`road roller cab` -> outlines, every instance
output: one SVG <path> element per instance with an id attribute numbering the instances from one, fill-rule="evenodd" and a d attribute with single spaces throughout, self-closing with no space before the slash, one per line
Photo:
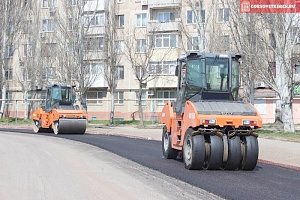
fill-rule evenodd
<path id="1" fill-rule="evenodd" d="M 162 150 L 165 158 L 176 158 L 181 151 L 186 169 L 228 169 L 233 170 L 238 169 L 251 170 L 255 168 L 258 156 L 258 147 L 257 136 L 253 130 L 262 127 L 262 121 L 260 116 L 255 107 L 250 104 L 238 100 L 238 93 L 240 82 L 240 77 L 239 62 L 241 55 L 229 54 L 195 53 L 191 53 L 181 57 L 176 68 L 176 75 L 178 76 L 177 97 L 176 102 L 167 102 L 163 108 L 161 115 L 161 122 L 165 125 L 163 129 L 162 140 Z"/>
<path id="2" fill-rule="evenodd" d="M 80 104 L 76 104 L 76 95 L 73 87 L 71 86 L 54 84 L 54 85 L 48 87 L 46 93 L 46 99 L 45 106 L 39 108 L 35 110 L 32 114 L 32 118 L 34 123 L 33 128 L 34 132 L 39 132 L 43 131 L 52 130 L 56 134 L 61 133 L 65 133 L 84 134 L 86 129 L 87 119 L 87 114 Z"/>

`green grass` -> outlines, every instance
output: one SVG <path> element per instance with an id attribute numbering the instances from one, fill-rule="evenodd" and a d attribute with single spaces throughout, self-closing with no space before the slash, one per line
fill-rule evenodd
<path id="1" fill-rule="evenodd" d="M 3 125 L 28 125 L 32 123 L 32 120 L 30 119 L 24 120 L 26 119 L 16 118 L 0 118 L 0 124 Z"/>
<path id="2" fill-rule="evenodd" d="M 287 141 L 300 142 L 300 131 L 296 131 L 296 133 L 284 132 L 261 129 L 261 130 L 256 131 L 256 132 L 260 138 L 263 138 L 274 139 Z"/>

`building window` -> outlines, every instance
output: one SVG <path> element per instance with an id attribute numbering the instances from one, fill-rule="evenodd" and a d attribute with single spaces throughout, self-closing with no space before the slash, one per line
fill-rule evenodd
<path id="1" fill-rule="evenodd" d="M 44 57 L 52 57 L 56 56 L 57 52 L 57 44 L 55 43 L 42 43 L 41 46 L 41 56 Z"/>
<path id="2" fill-rule="evenodd" d="M 147 14 L 145 13 L 138 13 L 140 14 L 136 14 L 136 21 L 137 19 L 136 24 L 136 26 L 139 27 L 146 27 L 147 23 Z"/>
<path id="3" fill-rule="evenodd" d="M 223 45 L 223 48 L 229 50 L 230 48 L 230 39 L 229 35 L 224 35 L 222 36 L 221 37 L 221 41 Z"/>
<path id="4" fill-rule="evenodd" d="M 118 26 L 119 28 L 123 28 L 125 24 L 125 20 L 124 15 L 118 15 Z"/>
<path id="5" fill-rule="evenodd" d="M 78 1 L 77 3 L 78 0 L 68 0 L 68 4 L 71 6 L 77 5 Z"/>
<path id="6" fill-rule="evenodd" d="M 42 20 L 42 31 L 45 32 L 54 32 L 55 30 L 55 23 L 53 19 L 46 19 Z"/>
<path id="7" fill-rule="evenodd" d="M 50 67 L 46 69 L 46 79 L 54 79 L 56 76 L 56 69 L 54 67 Z"/>
<path id="8" fill-rule="evenodd" d="M 100 51 L 104 49 L 104 37 L 91 37 L 89 38 L 85 38 L 85 49 L 88 51 Z"/>
<path id="9" fill-rule="evenodd" d="M 175 21 L 175 18 L 174 13 L 168 12 L 159 12 L 157 16 L 157 18 L 158 22 L 163 23 L 172 22 L 170 21 Z"/>
<path id="10" fill-rule="evenodd" d="M 144 67 L 140 66 L 135 66 L 135 75 L 137 79 L 142 80 L 142 78 L 144 78 L 147 72 L 145 71 L 148 70 Z"/>
<path id="11" fill-rule="evenodd" d="M 12 57 L 14 53 L 14 48 L 13 44 L 8 44 L 5 49 L 5 54 L 6 58 Z"/>
<path id="12" fill-rule="evenodd" d="M 175 75 L 176 63 L 176 61 L 164 61 L 162 62 L 149 62 L 149 74 L 154 75 Z"/>
<path id="13" fill-rule="evenodd" d="M 56 72 L 55 74 L 56 70 L 55 67 L 45 67 L 45 70 L 42 75 L 42 79 L 46 79 L 46 80 L 50 79 L 54 79 L 56 76 Z"/>
<path id="14" fill-rule="evenodd" d="M 218 9 L 218 22 L 225 22 L 229 21 L 229 8 L 220 8 L 222 9 Z"/>
<path id="15" fill-rule="evenodd" d="M 116 41 L 116 52 L 117 54 L 121 54 L 124 53 L 124 41 L 120 40 L 121 41 Z"/>
<path id="16" fill-rule="evenodd" d="M 105 24 L 105 17 L 104 13 L 100 13 L 102 14 L 97 14 L 93 15 L 85 16 L 85 27 L 91 27 L 100 26 L 104 26 Z"/>
<path id="17" fill-rule="evenodd" d="M 73 31 L 74 29 L 74 19 L 72 18 L 68 18 L 67 26 L 68 30 L 67 28 L 68 31 Z"/>
<path id="18" fill-rule="evenodd" d="M 124 92 L 122 92 L 118 91 L 120 92 L 115 92 L 114 95 L 114 100 L 115 104 L 123 104 L 124 102 Z"/>
<path id="19" fill-rule="evenodd" d="M 195 12 L 192 10 L 188 10 L 187 13 L 187 24 L 189 24 L 198 23 L 196 22 L 199 20 L 200 21 L 203 23 L 205 23 L 205 10 L 202 9 L 198 15 L 195 15 Z M 199 19 L 197 20 L 198 17 Z M 201 17 L 201 20 L 200 18 Z"/>
<path id="20" fill-rule="evenodd" d="M 176 96 L 175 93 L 177 92 L 173 91 L 157 91 L 158 104 L 160 104 L 160 105 L 165 103 L 165 101 L 171 100 L 175 100 Z"/>
<path id="21" fill-rule="evenodd" d="M 188 50 L 192 51 L 195 50 L 193 51 L 199 50 L 199 46 L 198 37 L 190 37 L 187 42 L 187 46 Z"/>
<path id="22" fill-rule="evenodd" d="M 24 44 L 23 46 L 24 52 L 23 50 L 24 56 L 25 57 L 32 57 L 32 45 L 30 44 Z"/>
<path id="23" fill-rule="evenodd" d="M 27 69 L 26 68 L 22 68 L 22 81 L 29 81 L 30 79 L 29 73 Z"/>
<path id="24" fill-rule="evenodd" d="M 12 68 L 8 68 L 6 69 L 5 70 L 5 80 L 12 80 L 13 78 L 13 69 Z"/>
<path id="25" fill-rule="evenodd" d="M 8 100 L 12 100 L 13 99 L 12 96 L 12 92 L 11 91 L 7 91 L 6 94 L 6 99 Z M 10 104 L 13 102 L 11 101 L 7 102 Z"/>
<path id="26" fill-rule="evenodd" d="M 125 79 L 124 78 L 124 66 L 116 66 L 116 76 L 117 80 Z"/>
<path id="27" fill-rule="evenodd" d="M 30 31 L 30 29 L 32 25 L 32 21 L 30 20 L 26 20 L 23 25 L 23 32 L 24 34 L 28 34 Z"/>
<path id="28" fill-rule="evenodd" d="M 103 91 L 88 91 L 87 94 L 86 98 L 88 103 L 95 104 L 101 104 L 103 103 L 104 93 Z"/>
<path id="29" fill-rule="evenodd" d="M 145 53 L 146 51 L 146 39 L 138 39 L 136 40 L 137 44 L 136 52 L 139 53 Z"/>
<path id="30" fill-rule="evenodd" d="M 57 7 L 57 0 L 42 0 L 42 8 Z"/>
<path id="31" fill-rule="evenodd" d="M 161 34 L 159 35 L 155 35 L 154 40 L 155 43 L 154 44 L 156 48 L 164 48 L 173 47 L 177 47 L 177 36 L 174 34 Z"/>
<path id="32" fill-rule="evenodd" d="M 142 91 L 141 99 L 142 105 L 146 105 L 147 95 L 146 91 Z M 136 93 L 136 103 L 138 106 L 139 103 L 138 90 Z"/>

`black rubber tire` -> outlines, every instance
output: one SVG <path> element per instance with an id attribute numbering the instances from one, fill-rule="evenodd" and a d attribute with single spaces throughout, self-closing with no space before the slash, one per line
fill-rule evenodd
<path id="1" fill-rule="evenodd" d="M 235 170 L 239 168 L 241 160 L 241 143 L 240 138 L 239 136 L 235 136 L 235 137 L 228 139 L 228 156 L 227 161 L 225 167 L 226 170 Z"/>
<path id="2" fill-rule="evenodd" d="M 166 126 L 163 127 L 162 138 L 162 150 L 164 158 L 169 159 L 176 159 L 177 156 L 179 151 L 175 149 L 172 148 L 171 143 L 172 145 L 171 134 L 167 132 Z"/>
<path id="3" fill-rule="evenodd" d="M 219 169 L 222 167 L 223 159 L 223 155 L 224 147 L 222 139 L 219 136 L 213 135 L 211 136 L 210 137 L 210 153 L 208 157 L 207 168 L 207 169 L 214 170 Z"/>
<path id="4" fill-rule="evenodd" d="M 189 128 L 186 132 L 184 139 L 183 150 L 183 161 L 186 169 L 193 170 L 198 169 L 202 169 L 204 164 L 205 158 L 205 140 L 203 135 L 197 135 L 193 136 L 192 133 L 193 133 L 193 129 Z"/>
<path id="5" fill-rule="evenodd" d="M 246 136 L 243 138 L 244 148 L 244 153 L 241 165 L 241 169 L 246 170 L 253 170 L 256 166 L 258 158 L 258 154 L 259 150 L 257 137 L 253 136 Z"/>

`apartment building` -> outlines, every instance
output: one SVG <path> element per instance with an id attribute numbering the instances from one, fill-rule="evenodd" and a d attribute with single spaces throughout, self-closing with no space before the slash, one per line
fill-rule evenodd
<path id="1" fill-rule="evenodd" d="M 7 115 L 23 117 L 25 110 L 30 109 L 33 103 L 29 99 L 44 98 L 44 92 L 36 92 L 36 89 L 43 90 L 48 85 L 54 83 L 62 83 L 79 85 L 82 80 L 89 90 L 81 90 L 85 95 L 89 117 L 93 119 L 109 119 L 111 108 L 111 95 L 109 85 L 105 78 L 105 62 L 109 56 L 105 50 L 108 20 L 114 26 L 117 63 L 115 67 L 117 76 L 117 86 L 114 93 L 115 113 L 115 118 L 126 119 L 138 119 L 138 93 L 140 85 L 138 77 L 146 74 L 148 78 L 142 82 L 142 101 L 145 119 L 156 121 L 165 101 L 176 99 L 177 78 L 175 74 L 176 62 L 180 55 L 189 51 L 234 52 L 231 35 L 231 31 L 228 25 L 230 18 L 230 9 L 220 1 L 214 1 L 206 0 L 202 2 L 185 0 L 49 0 L 32 0 L 28 14 L 23 24 L 20 38 L 14 51 L 12 47 L 7 49 L 8 63 L 5 74 L 8 85 L 7 98 L 11 100 L 21 100 L 26 99 L 30 101 L 9 101 L 7 108 Z M 267 97 L 258 95 L 257 107 L 266 115 L 266 122 L 271 122 L 274 118 L 275 98 L 273 94 Z M 132 62 L 128 57 L 128 49 L 132 49 L 135 55 L 147 61 L 146 71 Z"/>

